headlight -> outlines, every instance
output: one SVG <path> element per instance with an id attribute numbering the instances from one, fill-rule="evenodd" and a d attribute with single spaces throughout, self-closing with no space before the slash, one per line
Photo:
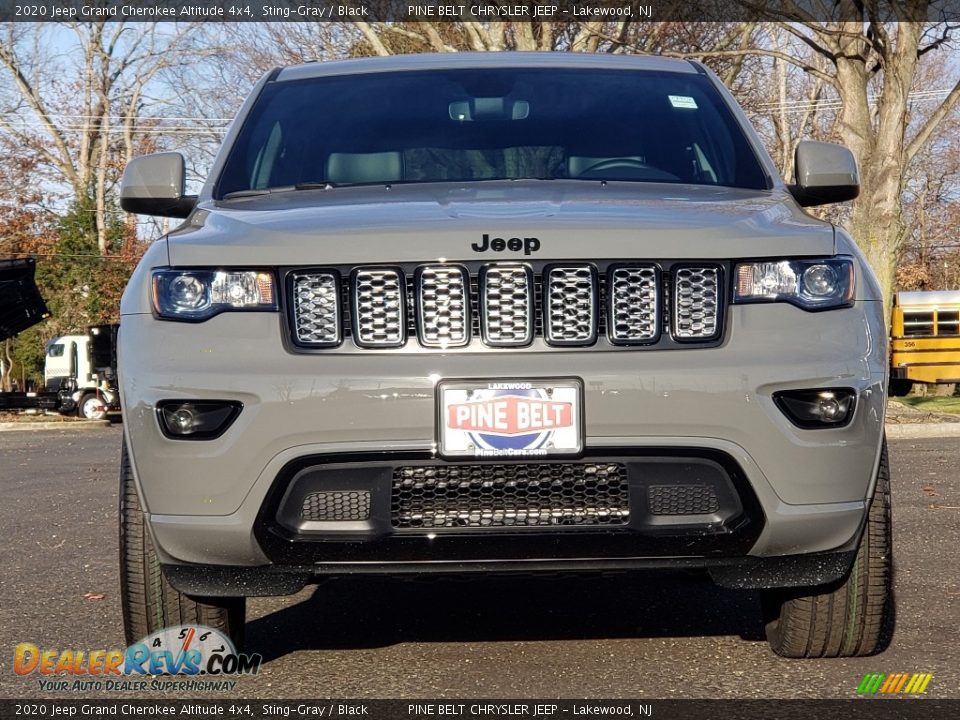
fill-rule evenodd
<path id="1" fill-rule="evenodd" d="M 853 258 L 845 256 L 827 258 L 754 262 L 736 264 L 734 273 L 735 281 L 734 303 L 769 302 L 787 302 L 807 310 L 826 309 L 849 306 L 853 301 L 855 285 Z"/>
<path id="2" fill-rule="evenodd" d="M 272 272 L 245 270 L 174 270 L 165 269 L 153 271 L 153 305 L 158 316 L 167 319 L 194 321 L 205 320 L 223 311 L 248 310 L 270 311 L 277 309 L 274 278 Z"/>

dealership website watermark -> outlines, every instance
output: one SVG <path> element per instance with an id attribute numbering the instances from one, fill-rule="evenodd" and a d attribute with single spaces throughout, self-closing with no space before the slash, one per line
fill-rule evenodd
<path id="1" fill-rule="evenodd" d="M 91 650 L 42 648 L 31 642 L 19 643 L 14 650 L 13 672 L 20 677 L 35 677 L 42 692 L 139 692 L 143 693 L 231 691 L 237 687 L 237 677 L 257 675 L 262 663 L 262 655 L 237 652 L 231 640 L 221 632 L 204 626 L 182 625 L 162 629 L 123 649 L 97 649 Z"/>

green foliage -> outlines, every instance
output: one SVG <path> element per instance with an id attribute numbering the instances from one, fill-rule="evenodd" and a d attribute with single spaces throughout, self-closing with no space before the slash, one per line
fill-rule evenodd
<path id="1" fill-rule="evenodd" d="M 40 324 L 26 330 L 10 341 L 11 345 L 10 353 L 14 364 L 11 373 L 11 378 L 19 381 L 24 376 L 35 389 L 43 385 L 43 373 L 46 339 L 44 325 Z"/>

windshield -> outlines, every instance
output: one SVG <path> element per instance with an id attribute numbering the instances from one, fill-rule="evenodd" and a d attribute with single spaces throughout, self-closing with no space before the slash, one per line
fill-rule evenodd
<path id="1" fill-rule="evenodd" d="M 333 76 L 267 84 L 255 104 L 229 154 L 215 194 L 221 198 L 232 193 L 299 186 L 443 182 L 539 178 L 700 184 L 766 189 L 767 178 L 744 133 L 709 78 L 698 73 L 609 70 L 495 68 L 479 70 L 442 70 Z"/>

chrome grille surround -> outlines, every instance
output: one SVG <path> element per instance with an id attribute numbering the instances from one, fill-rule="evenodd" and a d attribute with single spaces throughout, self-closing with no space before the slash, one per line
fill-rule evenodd
<path id="1" fill-rule="evenodd" d="M 519 264 L 498 264 L 485 265 L 480 276 L 481 331 L 483 340 L 487 345 L 499 347 L 524 346 L 532 342 L 535 328 L 534 317 L 535 295 L 532 269 L 528 266 Z"/>
<path id="2" fill-rule="evenodd" d="M 450 262 L 442 261 L 388 265 L 280 268 L 284 277 L 287 341 L 294 352 L 360 352 L 369 348 L 407 352 L 422 350 L 482 351 L 481 345 L 539 352 L 558 346 L 572 350 L 626 351 L 643 348 L 674 349 L 696 345 L 716 345 L 724 334 L 725 278 L 730 263 L 661 260 L 538 262 L 534 261 Z"/>
<path id="3" fill-rule="evenodd" d="M 545 341 L 552 345 L 589 345 L 595 343 L 597 336 L 597 304 L 598 289 L 596 273 L 592 265 L 578 265 L 549 266 L 544 273 L 544 314 L 543 321 Z"/>
<path id="4" fill-rule="evenodd" d="M 353 318 L 353 335 L 355 343 L 360 347 L 373 348 L 402 347 L 406 341 L 406 306 L 407 296 L 404 276 L 400 270 L 389 268 L 361 268 L 354 271 L 352 276 Z"/>
<path id="5" fill-rule="evenodd" d="M 656 265 L 632 265 L 615 267 L 610 270 L 607 286 L 608 305 L 606 323 L 607 336 L 612 343 L 626 345 L 652 343 L 660 337 L 660 318 L 661 308 L 660 275 Z"/>
<path id="6" fill-rule="evenodd" d="M 309 271 L 291 273 L 291 287 L 293 310 L 293 325 L 294 339 L 297 344 L 314 347 L 332 347 L 340 344 L 342 337 L 341 321 L 342 311 L 340 302 L 341 284 L 339 274 L 334 271 Z"/>
<path id="7" fill-rule="evenodd" d="M 720 307 L 720 269 L 716 266 L 682 266 L 674 270 L 672 288 L 672 336 L 680 341 L 701 341 L 713 339 L 718 335 L 720 327 L 719 319 Z"/>
<path id="8" fill-rule="evenodd" d="M 469 343 L 471 336 L 470 287 L 469 273 L 464 267 L 453 265 L 427 265 L 417 269 L 415 277 L 417 312 L 417 332 L 420 343 L 426 347 L 446 348 L 463 346 Z"/>

